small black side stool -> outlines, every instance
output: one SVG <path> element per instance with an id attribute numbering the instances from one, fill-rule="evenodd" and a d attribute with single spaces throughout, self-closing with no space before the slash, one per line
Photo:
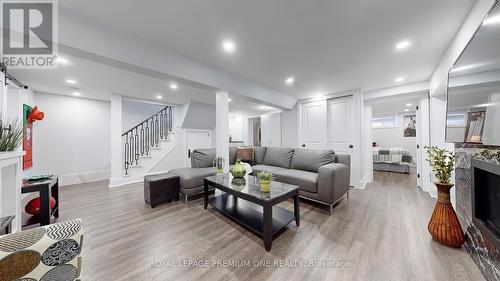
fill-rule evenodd
<path id="1" fill-rule="evenodd" d="M 146 176 L 144 178 L 144 199 L 147 204 L 152 208 L 153 208 L 164 202 L 169 202 L 173 200 L 177 201 L 179 198 L 180 189 L 179 182 L 179 176 L 170 174 L 162 174 Z"/>

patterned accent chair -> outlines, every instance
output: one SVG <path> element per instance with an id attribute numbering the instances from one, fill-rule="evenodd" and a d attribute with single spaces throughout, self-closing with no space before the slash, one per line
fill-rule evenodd
<path id="1" fill-rule="evenodd" d="M 80 219 L 76 219 L 67 221 L 0 236 L 0 281 L 22 280 L 27 281 L 47 281 L 51 280 L 68 281 L 79 280 L 81 273 L 81 253 L 83 237 L 83 227 Z"/>

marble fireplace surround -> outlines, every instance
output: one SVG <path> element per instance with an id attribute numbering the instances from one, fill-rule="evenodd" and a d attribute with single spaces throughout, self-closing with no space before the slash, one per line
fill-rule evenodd
<path id="1" fill-rule="evenodd" d="M 492 150 L 500 150 L 500 146 L 489 146 L 465 144 L 455 144 L 455 151 L 458 153 L 457 166 L 455 173 L 456 199 L 456 206 L 457 214 L 465 234 L 466 234 L 466 240 L 465 247 L 467 251 L 471 256 L 487 280 L 500 280 L 500 249 L 481 232 L 474 223 L 472 219 L 472 191 L 471 160 L 472 157 L 485 149 Z"/>

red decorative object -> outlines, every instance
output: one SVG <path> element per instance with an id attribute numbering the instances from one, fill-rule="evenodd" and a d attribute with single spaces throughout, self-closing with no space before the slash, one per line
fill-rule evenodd
<path id="1" fill-rule="evenodd" d="M 43 120 L 44 116 L 44 113 L 39 110 L 38 107 L 39 106 L 35 106 L 29 114 L 28 117 L 28 123 L 33 123 L 35 121 L 39 120 Z"/>
<path id="2" fill-rule="evenodd" d="M 31 215 L 38 215 L 40 212 L 40 196 L 29 201 L 25 208 L 26 213 L 27 213 Z M 55 198 L 51 197 L 50 200 L 50 206 L 52 210 L 55 207 L 56 203 L 56 202 Z"/>

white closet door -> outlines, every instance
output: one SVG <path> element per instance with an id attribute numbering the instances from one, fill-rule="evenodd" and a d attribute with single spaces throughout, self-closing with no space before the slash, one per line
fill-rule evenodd
<path id="1" fill-rule="evenodd" d="M 348 97 L 337 98 L 328 100 L 327 109 L 328 119 L 327 117 L 328 126 L 327 130 L 328 134 L 327 140 L 328 144 L 328 148 L 334 150 L 336 154 L 347 154 L 351 155 L 351 171 L 350 180 L 352 186 L 358 181 L 355 180 L 360 172 L 360 168 L 357 160 L 356 150 L 359 154 L 360 147 L 355 148 L 353 144 L 354 142 L 353 138 L 355 127 L 353 96 Z"/>
<path id="2" fill-rule="evenodd" d="M 319 101 L 315 102 L 306 103 L 302 104 L 301 115 L 301 129 L 302 147 L 310 149 L 325 149 L 327 146 L 326 140 L 327 138 L 327 122 L 326 105 L 326 101 Z"/>

